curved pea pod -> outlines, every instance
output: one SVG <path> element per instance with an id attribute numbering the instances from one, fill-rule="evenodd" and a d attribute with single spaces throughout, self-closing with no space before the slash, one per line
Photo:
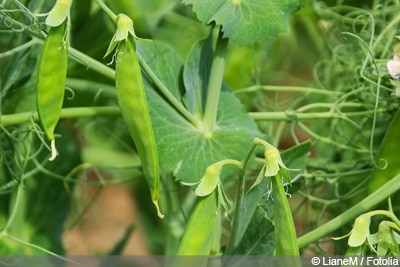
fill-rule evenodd
<path id="1" fill-rule="evenodd" d="M 59 120 L 63 102 L 65 89 L 67 71 L 68 57 L 68 42 L 66 38 L 67 20 L 66 20 L 59 26 L 50 28 L 50 30 L 43 47 L 40 59 L 38 73 L 36 98 L 38 115 L 43 129 L 47 138 L 51 141 L 52 151 L 52 157 L 48 160 L 54 160 L 57 154 L 55 147 L 55 143 L 54 130 Z"/>
<path id="2" fill-rule="evenodd" d="M 400 148 L 400 109 L 398 109 L 385 135 L 378 154 L 378 164 L 383 161 L 385 162 L 385 168 L 375 167 L 373 171 L 369 186 L 369 192 L 371 193 L 375 191 L 398 174 L 400 173 L 400 158 L 398 155 Z"/>
<path id="3" fill-rule="evenodd" d="M 116 58 L 116 83 L 117 99 L 124 119 L 137 149 L 140 158 L 142 162 L 145 177 L 151 192 L 152 199 L 157 209 L 159 217 L 163 217 L 158 205 L 159 193 L 159 162 L 156 143 L 149 112 L 144 85 L 136 52 L 134 36 L 128 34 L 125 39 L 119 42 Z"/>
<path id="4" fill-rule="evenodd" d="M 176 254 L 178 256 L 205 256 L 210 254 L 215 236 L 215 229 L 217 229 L 218 211 L 218 201 L 217 190 L 215 190 L 210 194 L 200 198 L 191 216 Z M 177 257 L 174 262 L 174 267 L 193 266 L 207 266 L 208 257 Z"/>

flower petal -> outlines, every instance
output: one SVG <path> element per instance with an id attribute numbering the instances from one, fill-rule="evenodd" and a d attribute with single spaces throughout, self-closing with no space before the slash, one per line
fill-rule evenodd
<path id="1" fill-rule="evenodd" d="M 395 60 L 391 60 L 387 62 L 387 68 L 389 72 L 389 73 L 393 79 L 400 79 L 400 61 Z"/>
<path id="2" fill-rule="evenodd" d="M 271 146 L 266 148 L 264 153 L 265 159 L 265 163 L 266 169 L 265 176 L 269 177 L 271 176 L 275 176 L 278 172 L 280 167 L 280 163 L 284 165 L 281 159 L 279 151 L 275 147 Z"/>
<path id="3" fill-rule="evenodd" d="M 362 245 L 363 245 L 367 238 L 367 237 L 370 233 L 370 228 L 369 230 L 371 219 L 370 215 L 366 214 L 365 214 L 356 218 L 355 222 L 352 229 L 350 236 L 348 240 L 348 245 L 351 247 L 358 247 Z"/>
<path id="4" fill-rule="evenodd" d="M 219 161 L 207 167 L 206 171 L 194 193 L 198 196 L 205 196 L 210 194 L 215 190 L 217 186 L 220 181 L 220 176 L 223 164 L 222 165 Z"/>

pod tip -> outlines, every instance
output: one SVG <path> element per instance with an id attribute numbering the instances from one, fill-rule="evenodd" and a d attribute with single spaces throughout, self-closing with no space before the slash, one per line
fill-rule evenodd
<path id="1" fill-rule="evenodd" d="M 51 140 L 51 158 L 50 156 L 49 161 L 53 161 L 57 156 L 58 155 L 55 144 L 55 139 Z"/>
<path id="2" fill-rule="evenodd" d="M 160 208 L 158 202 L 158 200 L 153 200 L 154 205 L 156 206 L 157 212 L 158 217 L 162 219 L 164 218 L 164 214 L 161 213 Z"/>

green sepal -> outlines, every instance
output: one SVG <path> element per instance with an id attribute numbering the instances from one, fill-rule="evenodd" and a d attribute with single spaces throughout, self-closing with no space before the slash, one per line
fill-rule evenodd
<path id="1" fill-rule="evenodd" d="M 128 39 L 129 35 L 132 35 L 135 39 L 139 39 L 138 38 L 135 34 L 133 24 L 133 22 L 131 18 L 124 14 L 119 14 L 116 21 L 117 25 L 117 29 L 114 35 L 113 36 L 108 48 L 104 57 L 108 56 L 113 51 L 114 51 L 117 46 L 120 42 Z"/>

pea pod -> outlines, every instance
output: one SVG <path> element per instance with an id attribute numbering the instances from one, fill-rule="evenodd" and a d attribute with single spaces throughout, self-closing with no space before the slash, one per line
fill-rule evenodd
<path id="1" fill-rule="evenodd" d="M 375 191 L 395 176 L 400 173 L 400 161 L 398 156 L 398 152 L 400 148 L 399 144 L 400 136 L 400 109 L 398 109 L 386 133 L 382 143 L 377 157 L 379 161 L 384 161 L 386 166 L 383 168 L 375 167 L 370 181 L 369 188 L 369 192 L 371 193 Z"/>
<path id="2" fill-rule="evenodd" d="M 152 199 L 157 208 L 159 217 L 163 217 L 158 205 L 159 193 L 159 162 L 156 143 L 151 120 L 138 58 L 136 52 L 135 39 L 134 39 L 132 22 L 126 15 L 119 15 L 118 22 L 117 36 L 114 37 L 114 41 L 110 45 L 112 48 L 118 42 L 116 61 L 116 83 L 117 99 L 124 119 L 131 135 L 133 139 L 143 166 L 144 174 L 149 187 L 150 187 Z"/>
<path id="3" fill-rule="evenodd" d="M 256 138 L 254 141 L 255 144 L 264 146 L 265 166 L 265 175 L 271 179 L 274 211 L 273 221 L 274 223 L 275 245 L 275 254 L 278 256 L 299 256 L 299 250 L 293 218 L 283 183 L 284 182 L 290 183 L 291 182 L 289 170 L 293 170 L 286 167 L 282 160 L 278 149 L 262 139 Z M 285 259 L 285 266 L 301 266 L 301 264 L 298 257 L 289 257 Z M 255 183 L 256 186 L 264 177 L 260 176 Z"/>
<path id="4" fill-rule="evenodd" d="M 276 175 L 271 177 L 272 183 L 272 190 L 274 205 L 274 223 L 275 239 L 276 243 L 275 247 L 276 255 L 281 256 L 295 256 L 299 255 L 299 251 L 297 243 L 295 228 L 292 215 L 285 191 L 283 187 L 282 181 L 280 175 Z"/>
<path id="5" fill-rule="evenodd" d="M 218 216 L 218 203 L 217 190 L 214 190 L 212 193 L 204 197 L 201 197 L 194 210 L 187 225 L 176 255 L 179 256 L 210 255 L 211 250 L 214 238 L 214 230 L 218 227 L 216 227 Z M 178 257 L 174 263 L 174 267 L 187 266 L 207 266 L 206 258 Z"/>
<path id="6" fill-rule="evenodd" d="M 54 160 L 57 154 L 55 147 L 55 142 L 54 131 L 59 119 L 62 107 L 64 96 L 66 80 L 68 59 L 68 41 L 66 37 L 67 32 L 67 18 L 59 26 L 51 28 L 45 41 L 40 59 L 37 82 L 37 89 L 36 98 L 38 115 L 43 129 L 47 138 L 51 141 L 52 155 L 49 160 Z"/>

